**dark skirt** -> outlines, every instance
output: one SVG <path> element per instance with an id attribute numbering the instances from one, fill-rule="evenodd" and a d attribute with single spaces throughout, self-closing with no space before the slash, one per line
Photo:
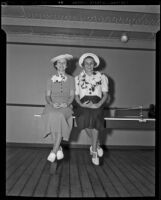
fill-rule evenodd
<path id="1" fill-rule="evenodd" d="M 104 128 L 104 119 L 103 110 L 103 106 L 102 106 L 99 108 L 87 108 L 81 107 L 81 106 L 77 104 L 77 106 L 74 110 L 74 114 L 76 118 L 76 121 L 78 129 L 81 130 L 87 128 L 92 129 L 96 129 L 100 131 L 102 131 Z M 98 103 L 101 99 L 100 97 L 96 96 L 84 96 L 80 101 L 83 103 L 89 100 L 90 101 L 92 101 L 94 103 Z"/>

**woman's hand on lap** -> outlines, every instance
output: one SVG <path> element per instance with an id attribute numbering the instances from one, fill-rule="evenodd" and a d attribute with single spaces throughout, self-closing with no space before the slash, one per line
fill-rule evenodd
<path id="1" fill-rule="evenodd" d="M 65 108 L 67 107 L 67 103 L 62 103 L 61 102 L 60 107 Z"/>
<path id="2" fill-rule="evenodd" d="M 95 104 L 92 103 L 90 108 L 92 108 L 97 109 L 95 108 L 100 108 L 101 106 L 99 103 Z"/>
<path id="3" fill-rule="evenodd" d="M 89 101 L 87 101 L 82 104 L 80 105 L 83 107 L 90 108 L 91 106 L 91 102 Z"/>
<path id="4" fill-rule="evenodd" d="M 53 103 L 53 107 L 56 108 L 60 108 L 60 104 L 58 103 Z"/>

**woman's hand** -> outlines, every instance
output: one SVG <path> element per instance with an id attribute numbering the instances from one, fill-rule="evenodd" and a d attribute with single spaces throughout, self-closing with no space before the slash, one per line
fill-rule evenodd
<path id="1" fill-rule="evenodd" d="M 91 104 L 90 108 L 97 109 L 95 108 L 100 108 L 101 106 L 102 105 L 98 103 L 94 104 L 91 102 Z"/>
<path id="2" fill-rule="evenodd" d="M 66 108 L 67 106 L 67 104 L 65 103 L 54 103 L 53 106 L 55 108 Z"/>
<path id="3" fill-rule="evenodd" d="M 61 102 L 60 107 L 65 108 L 67 107 L 67 103 L 62 103 Z"/>
<path id="4" fill-rule="evenodd" d="M 60 108 L 60 104 L 58 103 L 53 103 L 53 107 L 56 108 Z"/>
<path id="5" fill-rule="evenodd" d="M 80 105 L 83 107 L 90 108 L 91 106 L 91 104 L 92 102 L 88 100 L 88 101 L 85 102 Z"/>

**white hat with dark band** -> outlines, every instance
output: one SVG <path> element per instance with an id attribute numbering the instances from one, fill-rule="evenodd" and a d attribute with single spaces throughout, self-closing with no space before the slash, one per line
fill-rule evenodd
<path id="1" fill-rule="evenodd" d="M 84 67 L 82 65 L 85 58 L 88 57 L 92 57 L 96 63 L 96 64 L 95 68 L 99 66 L 100 61 L 97 55 L 96 55 L 92 53 L 86 53 L 82 55 L 79 59 L 79 63 L 80 67 Z"/>
<path id="2" fill-rule="evenodd" d="M 73 58 L 73 56 L 69 54 L 62 54 L 64 55 L 60 55 L 55 57 L 50 60 L 52 63 L 56 62 L 56 61 L 61 59 L 65 59 L 69 60 Z"/>

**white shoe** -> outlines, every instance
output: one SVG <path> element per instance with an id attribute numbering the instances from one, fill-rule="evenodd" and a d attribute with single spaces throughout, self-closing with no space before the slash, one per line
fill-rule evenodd
<path id="1" fill-rule="evenodd" d="M 92 146 L 90 146 L 90 154 L 91 156 L 93 151 L 92 150 Z"/>
<path id="2" fill-rule="evenodd" d="M 99 157 L 102 157 L 103 155 L 103 150 L 98 144 L 97 148 L 97 152 Z M 90 154 L 91 156 L 93 151 L 92 150 L 92 146 L 90 146 Z"/>
<path id="3" fill-rule="evenodd" d="M 57 150 L 57 154 L 56 155 L 58 160 L 65 158 L 64 157 L 63 150 L 62 152 L 62 147 L 60 145 L 58 152 Z"/>
<path id="4" fill-rule="evenodd" d="M 92 163 L 95 165 L 99 165 L 99 160 L 98 153 L 97 152 L 94 152 L 91 154 L 96 156 L 94 157 L 92 157 Z"/>
<path id="5" fill-rule="evenodd" d="M 52 151 L 51 151 L 47 158 L 48 161 L 53 162 L 54 162 L 56 158 L 56 154 Z"/>
<path id="6" fill-rule="evenodd" d="M 103 156 L 103 152 L 104 153 L 102 148 L 98 145 L 97 148 L 98 156 L 101 157 Z"/>

